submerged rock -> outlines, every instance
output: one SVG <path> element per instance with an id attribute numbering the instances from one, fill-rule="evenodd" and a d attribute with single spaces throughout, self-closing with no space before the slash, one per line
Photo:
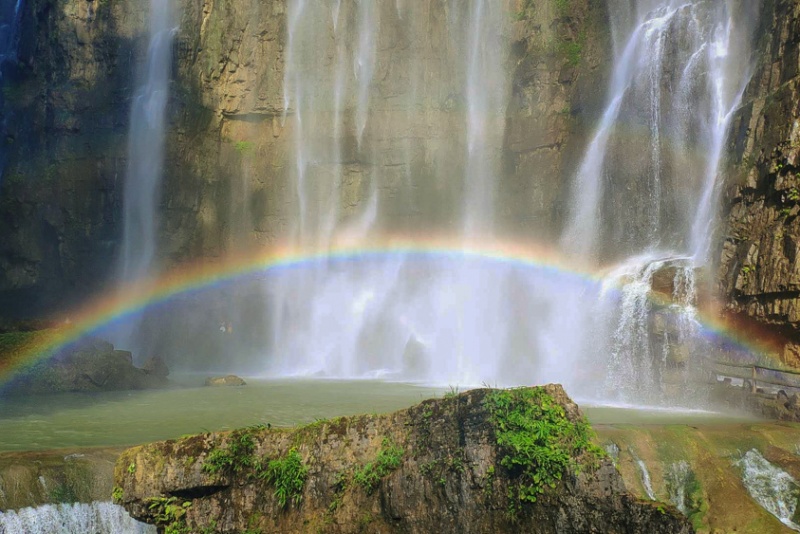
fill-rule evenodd
<path id="1" fill-rule="evenodd" d="M 609 457 L 589 440 L 590 430 L 578 406 L 570 400 L 560 385 L 510 390 L 476 390 L 431 401 L 388 415 L 368 415 L 321 421 L 293 430 L 253 427 L 226 433 L 212 433 L 136 447 L 123 452 L 115 467 L 115 498 L 134 518 L 168 528 L 189 528 L 195 531 L 240 532 L 247 530 L 288 533 L 323 532 L 402 532 L 406 533 L 521 532 L 602 532 L 693 533 L 691 525 L 674 507 L 640 499 L 627 492 L 621 477 Z"/>
<path id="2" fill-rule="evenodd" d="M 235 375 L 226 375 L 228 376 L 216 377 L 211 377 L 207 378 L 205 382 L 205 386 L 217 387 L 226 386 L 245 386 L 246 382 L 241 378 Z"/>

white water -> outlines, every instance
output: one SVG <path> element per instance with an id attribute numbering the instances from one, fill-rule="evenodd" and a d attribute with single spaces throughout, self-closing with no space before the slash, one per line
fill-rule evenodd
<path id="1" fill-rule="evenodd" d="M 383 378 L 448 385 L 563 383 L 573 395 L 608 402 L 684 405 L 697 403 L 689 377 L 703 346 L 697 344 L 695 268 L 705 264 L 707 244 L 698 239 L 713 227 L 716 184 L 729 123 L 748 78 L 749 30 L 756 19 L 736 1 L 608 0 L 614 51 L 607 98 L 572 184 L 571 210 L 559 244 L 574 262 L 590 270 L 613 262 L 603 283 L 507 260 L 491 261 L 439 255 L 434 258 L 394 254 L 346 262 L 333 259 L 271 273 L 253 292 L 267 310 L 264 318 L 238 309 L 235 297 L 228 305 L 236 333 L 255 324 L 260 339 L 244 349 L 230 344 L 215 348 L 214 364 L 235 366 L 237 372 L 279 377 Z M 455 244 L 491 243 L 504 238 L 497 222 L 506 212 L 498 194 L 504 186 L 504 149 L 513 65 L 509 58 L 511 16 L 498 1 L 472 0 L 465 2 L 392 2 L 299 0 L 288 4 L 284 62 L 282 133 L 290 146 L 288 159 L 276 168 L 276 187 L 270 202 L 282 206 L 276 237 L 287 236 L 290 245 L 324 253 L 341 244 L 368 246 L 372 238 L 398 233 L 446 235 Z M 653 307 L 651 285 L 664 268 L 675 268 L 673 307 Z M 135 256 L 151 273 L 154 239 L 144 238 Z M 154 217 L 136 233 L 154 236 Z M 532 241 L 538 241 L 536 224 L 525 228 Z M 529 181 L 551 183 L 550 177 L 532 175 Z"/>
<path id="2" fill-rule="evenodd" d="M 485 0 L 473 0 L 449 11 L 447 42 L 441 47 L 413 28 L 425 28 L 430 6 L 414 2 L 386 4 L 363 1 L 337 2 L 331 5 L 309 0 L 289 5 L 284 89 L 285 123 L 293 132 L 293 163 L 290 175 L 297 208 L 291 227 L 292 244 L 326 250 L 336 242 L 361 243 L 378 234 L 394 212 L 404 218 L 413 217 L 416 196 L 431 187 L 431 177 L 414 173 L 422 152 L 442 174 L 433 178 L 448 186 L 450 224 L 465 241 L 493 232 L 494 189 L 499 169 L 509 88 L 504 61 L 508 46 L 501 37 L 510 18 L 501 4 Z M 507 315 L 506 304 L 501 301 L 505 277 L 494 268 L 451 262 L 419 268 L 401 255 L 352 268 L 325 263 L 301 272 L 280 274 L 265 282 L 265 296 L 272 308 L 270 376 L 319 375 L 333 377 L 400 377 L 413 380 L 478 384 L 482 380 L 497 380 L 500 363 L 493 355 L 503 353 L 507 327 L 502 321 L 476 328 L 486 314 Z M 404 82 L 390 103 L 375 101 L 384 93 L 375 77 L 377 52 L 385 25 L 402 25 L 402 37 L 408 44 L 396 61 L 402 61 Z M 466 134 L 429 146 L 422 142 L 424 113 L 438 113 L 440 86 L 454 85 L 464 102 L 452 104 Z M 448 55 L 455 80 L 433 78 L 423 69 L 446 67 L 437 61 L 436 54 Z M 388 157 L 381 150 L 388 140 L 402 148 L 387 166 L 376 159 Z M 386 120 L 394 115 L 406 118 L 406 124 Z"/>
<path id="3" fill-rule="evenodd" d="M 46 505 L 14 511 L 0 512 L 0 534 L 155 534 L 157 528 L 133 520 L 122 507 L 106 502 L 96 502 L 89 504 L 77 503 L 71 504 Z"/>
<path id="4" fill-rule="evenodd" d="M 668 365 L 690 367 L 695 363 L 689 356 L 704 352 L 697 336 L 695 271 L 707 264 L 717 200 L 718 176 L 731 118 L 749 78 L 748 57 L 749 22 L 734 2 L 670 0 L 642 0 L 631 2 L 611 2 L 611 18 L 616 54 L 607 105 L 574 180 L 570 215 L 561 240 L 562 249 L 584 265 L 613 260 L 619 265 L 608 273 L 603 286 L 621 289 L 621 296 L 612 291 L 601 293 L 600 314 L 577 314 L 585 347 L 603 347 L 609 354 L 606 378 L 607 389 L 616 398 L 689 403 L 691 398 L 664 392 L 664 378 L 668 372 L 674 382 L 680 373 L 668 370 Z M 654 274 L 677 261 L 672 307 L 655 318 L 651 288 Z M 653 332 L 653 319 L 669 322 L 671 327 Z M 693 388 L 685 383 L 679 390 L 688 394 Z M 684 378 L 692 376 L 691 369 L 683 369 Z"/>
<path id="5" fill-rule="evenodd" d="M 158 240 L 159 208 L 165 148 L 166 115 L 171 71 L 173 34 L 171 0 L 151 0 L 149 19 L 150 36 L 145 63 L 136 75 L 137 87 L 132 97 L 128 138 L 128 163 L 124 185 L 123 210 L 123 237 L 119 261 L 119 282 L 123 286 L 145 280 L 157 274 L 158 266 L 155 261 Z M 113 337 L 114 342 L 134 352 L 140 361 L 149 356 L 144 353 L 147 345 L 138 331 L 138 322 L 134 321 L 125 325 Z"/>
<path id="6" fill-rule="evenodd" d="M 641 479 L 645 490 L 648 496 L 652 500 L 656 500 L 655 492 L 654 492 L 649 472 L 645 463 L 641 460 L 637 458 L 636 462 L 639 469 Z"/>
<path id="7" fill-rule="evenodd" d="M 640 0 L 634 3 L 633 15 L 627 13 L 631 3 L 612 4 L 611 21 L 619 46 L 610 86 L 608 103 L 573 183 L 572 210 L 562 238 L 564 250 L 588 262 L 600 255 L 605 261 L 667 250 L 695 257 L 698 265 L 706 263 L 712 222 L 715 215 L 717 177 L 733 112 L 738 106 L 749 76 L 747 43 L 749 38 L 748 21 L 734 2 L 670 0 Z"/>
<path id="8" fill-rule="evenodd" d="M 163 168 L 166 113 L 171 72 L 173 28 L 171 0 L 150 0 L 150 36 L 145 66 L 137 75 L 137 88 L 132 98 L 128 139 L 128 165 L 125 179 L 123 215 L 124 219 L 120 274 L 122 283 L 135 282 L 153 274 L 157 267 L 154 262 L 157 243 L 158 209 Z"/>
<path id="9" fill-rule="evenodd" d="M 665 480 L 669 495 L 669 501 L 679 509 L 684 515 L 688 515 L 691 511 L 687 499 L 687 489 L 694 476 L 690 466 L 686 461 L 679 461 L 670 465 L 665 475 Z"/>
<path id="10" fill-rule="evenodd" d="M 746 453 L 737 463 L 742 471 L 742 481 L 750 496 L 761 506 L 791 529 L 800 531 L 800 525 L 793 523 L 800 491 L 797 481 L 787 473 L 769 462 L 757 451 L 753 449 Z"/>

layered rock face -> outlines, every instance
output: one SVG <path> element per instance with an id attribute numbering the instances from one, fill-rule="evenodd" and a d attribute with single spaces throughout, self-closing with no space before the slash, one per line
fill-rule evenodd
<path id="1" fill-rule="evenodd" d="M 126 168 L 126 138 L 134 74 L 143 62 L 147 44 L 146 11 L 139 1 L 94 2 L 35 0 L 25 4 L 18 67 L 8 75 L 4 114 L 9 118 L 9 160 L 0 194 L 0 292 L 5 314 L 30 315 L 79 298 L 107 282 L 114 272 L 122 231 L 122 184 Z M 263 246 L 287 238 L 297 211 L 297 194 L 290 183 L 298 124 L 294 109 L 285 109 L 284 88 L 287 60 L 287 3 L 283 0 L 238 2 L 234 5 L 210 1 L 179 2 L 180 24 L 176 36 L 174 69 L 158 239 L 159 261 L 164 266 L 198 257 L 213 258 L 240 247 Z M 470 29 L 453 33 L 453 20 L 459 16 L 451 2 L 427 0 L 405 10 L 394 0 L 375 3 L 374 70 L 365 94 L 369 111 L 361 139 L 356 139 L 356 95 L 343 98 L 344 127 L 336 139 L 343 156 L 322 173 L 341 172 L 344 181 L 337 201 L 343 221 L 362 211 L 369 191 L 375 189 L 383 216 L 378 226 L 400 233 L 434 226 L 443 231 L 461 207 L 447 204 L 447 188 L 460 187 L 465 151 L 464 67 L 454 57 L 467 43 Z M 510 2 L 503 36 L 507 51 L 503 66 L 510 75 L 500 151 L 490 156 L 500 167 L 497 225 L 509 234 L 536 229 L 540 237 L 557 230 L 571 162 L 603 96 L 606 57 L 610 48 L 604 6 L 586 0 L 564 3 L 553 0 L 545 3 Z M 305 15 L 321 19 L 311 45 L 330 51 L 338 31 L 358 31 L 354 3 L 343 1 L 336 30 L 327 9 Z M 324 87 L 335 74 L 335 58 L 326 51 L 315 57 L 311 48 L 308 64 Z M 413 199 L 397 199 L 398 182 L 411 174 L 420 182 Z M 321 138 L 332 137 L 331 117 L 321 113 L 315 119 Z M 331 198 L 321 189 L 316 196 L 323 201 Z M 324 188 L 326 174 L 313 182 Z M 416 209 L 409 212 L 401 202 L 410 202 Z"/>
<path id="2" fill-rule="evenodd" d="M 724 235 L 718 273 L 719 290 L 724 299 L 727 311 L 768 326 L 771 332 L 783 334 L 784 339 L 779 348 L 783 362 L 800 366 L 800 259 L 797 252 L 800 239 L 800 128 L 800 78 L 797 73 L 800 62 L 800 6 L 794 1 L 775 0 L 766 2 L 762 14 L 762 51 L 752 79 L 745 93 L 744 104 L 734 121 L 731 142 L 731 167 L 727 190 Z"/>
<path id="3" fill-rule="evenodd" d="M 476 390 L 444 399 L 426 401 L 414 407 L 387 416 L 362 416 L 323 421 L 292 431 L 257 428 L 203 435 L 128 449 L 118 460 L 115 473 L 116 497 L 135 518 L 160 525 L 223 532 L 261 531 L 266 532 L 616 532 L 687 533 L 693 531 L 687 520 L 672 507 L 639 500 L 628 493 L 611 460 L 578 437 L 585 427 L 580 410 L 557 385 L 510 391 Z M 543 460 L 519 461 L 528 440 L 556 451 L 569 442 L 565 472 Z M 551 427 L 540 429 L 538 436 L 519 431 L 514 414 L 530 409 L 540 410 L 541 419 L 562 429 L 550 435 Z M 510 433 L 524 441 L 506 441 Z M 541 491 L 531 489 L 541 481 Z"/>

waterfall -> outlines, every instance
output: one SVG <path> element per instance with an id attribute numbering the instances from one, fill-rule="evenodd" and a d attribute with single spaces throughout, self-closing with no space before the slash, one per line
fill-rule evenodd
<path id="1" fill-rule="evenodd" d="M 746 453 L 737 463 L 742 472 L 742 481 L 749 494 L 757 503 L 791 529 L 800 531 L 800 525 L 794 524 L 798 498 L 800 498 L 800 486 L 789 474 L 767 461 L 757 450 L 753 449 Z"/>
<path id="2" fill-rule="evenodd" d="M 45 505 L 13 511 L 0 512 L 0 534 L 155 534 L 157 527 L 134 521 L 123 508 L 108 502 L 94 502 L 90 504 L 78 503 L 71 504 Z"/>
<path id="3" fill-rule="evenodd" d="M 609 90 L 608 103 L 574 180 L 570 216 L 561 240 L 565 250 L 578 257 L 607 261 L 654 250 L 671 251 L 684 255 L 698 255 L 698 260 L 705 260 L 705 252 L 700 253 L 714 215 L 714 193 L 723 148 L 733 112 L 737 108 L 749 76 L 746 58 L 733 52 L 742 52 L 749 37 L 743 15 L 728 2 L 653 0 L 635 1 L 634 19 L 631 23 L 630 2 L 610 2 L 612 33 L 625 44 L 618 47 Z"/>
<path id="4" fill-rule="evenodd" d="M 642 483 L 648 498 L 652 500 L 656 500 L 654 489 L 653 489 L 650 475 L 646 465 L 641 459 L 636 459 L 636 463 L 639 470 Z"/>
<path id="5" fill-rule="evenodd" d="M 607 389 L 622 400 L 643 399 L 658 402 L 663 396 L 663 378 L 666 374 L 679 375 L 667 367 L 687 367 L 687 355 L 698 352 L 692 345 L 697 329 L 695 270 L 706 265 L 717 197 L 718 177 L 729 126 L 749 78 L 749 43 L 752 11 L 732 2 L 712 2 L 704 0 L 622 0 L 609 2 L 615 57 L 607 104 L 573 182 L 571 209 L 561 240 L 562 249 L 576 261 L 586 264 L 616 262 L 603 283 L 608 287 L 621 287 L 621 296 L 609 290 L 600 294 L 607 329 L 593 332 L 583 326 L 577 329 L 590 338 L 584 346 L 606 347 L 609 355 L 606 377 Z M 676 262 L 673 305 L 656 313 L 652 305 L 653 275 Z M 654 337 L 653 320 L 672 323 Z M 579 317 L 597 324 L 597 317 L 579 313 Z"/>
<path id="6" fill-rule="evenodd" d="M 693 512 L 694 504 L 691 500 L 696 497 L 692 493 L 697 490 L 697 482 L 694 473 L 687 461 L 682 461 L 671 463 L 665 474 L 665 481 L 667 488 L 670 502 L 678 508 L 683 514 L 688 516 Z"/>
<path id="7" fill-rule="evenodd" d="M 324 251 L 341 242 L 360 245 L 385 232 L 411 231 L 419 224 L 417 214 L 443 223 L 466 242 L 493 233 L 495 180 L 499 173 L 509 89 L 504 35 L 510 16 L 503 5 L 487 0 L 472 0 L 457 9 L 442 3 L 343 1 L 331 3 L 308 0 L 291 3 L 287 16 L 286 63 L 284 82 L 284 125 L 292 134 L 292 160 L 288 176 L 294 196 L 286 199 L 296 207 L 288 232 L 292 245 Z M 265 282 L 265 298 L 271 303 L 272 358 L 267 373 L 274 375 L 318 375 L 336 377 L 384 376 L 477 383 L 496 374 L 486 355 L 500 352 L 507 327 L 498 320 L 492 333 L 480 332 L 485 313 L 505 314 L 502 293 L 486 290 L 502 288 L 500 276 L 475 264 L 420 266 L 399 255 L 390 259 L 345 269 L 330 262 L 296 273 L 286 273 Z M 388 47 L 387 40 L 402 42 L 392 60 L 400 66 L 377 64 L 377 50 Z M 446 35 L 428 35 L 426 19 L 447 15 Z M 454 134 L 453 123 L 464 132 Z M 402 150 L 386 150 L 389 144 Z"/>
<path id="8" fill-rule="evenodd" d="M 150 0 L 150 37 L 145 66 L 137 75 L 138 83 L 131 103 L 130 124 L 128 136 L 128 164 L 124 187 L 123 234 L 120 275 L 123 283 L 136 282 L 153 274 L 157 238 L 158 220 L 157 211 L 160 195 L 163 163 L 166 116 L 172 57 L 172 9 L 169 0 Z"/>
<path id="9" fill-rule="evenodd" d="M 132 97 L 128 138 L 128 163 L 124 185 L 123 210 L 123 236 L 120 256 L 119 277 L 123 286 L 146 280 L 157 273 L 156 255 L 158 231 L 158 206 L 160 199 L 165 144 L 166 110 L 168 100 L 172 58 L 172 45 L 174 30 L 172 24 L 172 9 L 170 0 L 151 0 L 149 20 L 150 35 L 145 64 L 138 72 L 136 89 Z M 134 321 L 123 326 L 120 331 L 112 335 L 115 342 L 123 348 L 134 351 L 139 359 L 144 359 L 142 341 L 137 337 L 138 323 Z"/>

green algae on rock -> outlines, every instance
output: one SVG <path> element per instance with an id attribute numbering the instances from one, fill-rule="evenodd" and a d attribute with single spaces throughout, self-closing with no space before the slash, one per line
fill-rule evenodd
<path id="1" fill-rule="evenodd" d="M 211 433 L 136 447 L 124 452 L 116 464 L 115 481 L 122 505 L 137 519 L 175 529 L 202 532 L 461 532 L 621 532 L 692 533 L 691 524 L 672 506 L 641 500 L 628 493 L 612 462 L 589 441 L 589 429 L 578 406 L 571 401 L 560 385 L 504 391 L 479 389 L 442 399 L 427 400 L 416 406 L 387 415 L 367 415 L 339 418 L 289 430 L 258 427 L 226 433 Z M 228 451 L 246 435 L 247 446 L 239 459 L 211 469 L 215 451 Z M 279 487 L 281 477 L 263 474 L 291 460 L 293 465 L 282 474 L 293 483 Z M 181 518 L 165 515 L 155 503 L 178 503 Z M 543 421 L 540 425 L 523 420 L 532 417 Z M 138 466 L 133 474 L 126 469 L 131 464 Z"/>

